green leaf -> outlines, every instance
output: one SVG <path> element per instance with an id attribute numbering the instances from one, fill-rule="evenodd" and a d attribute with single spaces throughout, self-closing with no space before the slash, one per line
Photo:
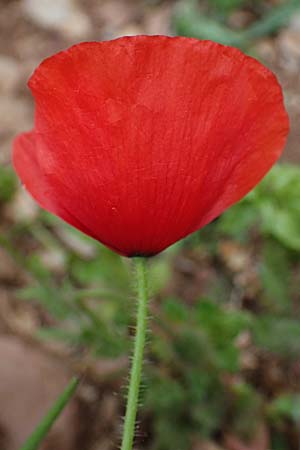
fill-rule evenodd
<path id="1" fill-rule="evenodd" d="M 166 285 L 170 278 L 171 273 L 169 261 L 165 257 L 161 256 L 152 260 L 149 266 L 149 277 L 151 281 L 151 294 L 154 295 L 159 292 L 160 292 L 162 288 Z"/>
<path id="2" fill-rule="evenodd" d="M 272 205 L 268 211 L 267 221 L 265 217 L 265 229 L 268 230 L 279 240 L 287 247 L 299 251 L 300 249 L 300 216 L 296 215 L 291 209 L 285 208 L 276 208 Z"/>
<path id="3" fill-rule="evenodd" d="M 42 442 L 57 419 L 63 410 L 74 394 L 79 382 L 78 378 L 73 378 L 47 414 L 42 420 L 35 430 L 25 443 L 20 450 L 37 450 Z"/>
<path id="4" fill-rule="evenodd" d="M 22 300 L 31 301 L 37 301 L 45 307 L 50 314 L 54 317 L 61 320 L 69 316 L 71 312 L 71 308 L 66 305 L 62 297 L 62 292 L 59 290 L 48 286 L 41 283 L 41 284 L 26 287 L 18 290 L 18 298 Z"/>
<path id="5" fill-rule="evenodd" d="M 299 0 L 291 0 L 284 4 L 271 9 L 256 22 L 244 30 L 233 30 L 225 24 L 212 18 L 207 14 L 202 14 L 195 0 L 185 1 L 180 2 L 174 18 L 174 23 L 176 34 L 203 39 L 209 39 L 226 45 L 230 45 L 242 48 L 248 48 L 254 40 L 271 34 L 287 24 L 292 15 L 300 10 Z M 239 0 L 226 0 L 230 8 L 238 6 Z M 225 3 L 225 0 L 213 0 L 218 3 Z"/>
<path id="6" fill-rule="evenodd" d="M 300 330 L 299 321 L 295 319 L 283 318 L 276 316 L 261 316 L 256 318 L 252 325 L 252 330 L 254 342 L 257 346 L 286 360 L 290 359 L 294 360 L 299 358 L 300 350 Z"/>
<path id="7" fill-rule="evenodd" d="M 73 332 L 70 332 L 64 329 L 55 328 L 47 327 L 43 327 L 45 328 L 40 328 L 37 333 L 38 337 L 42 339 L 47 340 L 58 341 L 67 343 L 70 345 L 79 345 L 83 343 L 81 342 L 80 341 L 80 334 L 77 334 Z"/>
<path id="8" fill-rule="evenodd" d="M 174 24 L 176 33 L 180 35 L 198 38 L 199 39 L 209 39 L 227 45 L 239 46 L 243 47 L 247 44 L 241 32 L 233 30 L 228 27 L 205 15 L 201 15 L 198 9 L 196 1 L 186 1 L 180 3 L 174 18 Z"/>
<path id="9" fill-rule="evenodd" d="M 1 203 L 8 202 L 12 197 L 16 190 L 17 183 L 15 174 L 14 174 L 13 170 L 9 167 L 4 167 L 0 166 L 0 201 Z"/>
<path id="10" fill-rule="evenodd" d="M 239 202 L 238 204 L 231 208 L 222 215 L 219 220 L 217 226 L 217 231 L 222 234 L 229 236 L 235 239 L 235 240 L 246 241 L 249 235 L 249 231 L 254 225 L 258 223 L 257 210 L 256 204 L 249 196 L 247 200 Z"/>
<path id="11" fill-rule="evenodd" d="M 238 8 L 242 7 L 246 2 L 246 0 L 209 0 L 209 4 L 218 12 L 218 11 L 224 14 L 227 14 Z"/>
<path id="12" fill-rule="evenodd" d="M 239 381 L 231 386 L 232 395 L 231 404 L 232 412 L 231 425 L 237 434 L 247 439 L 251 438 L 255 432 L 256 428 L 261 421 L 262 417 L 262 405 L 263 401 L 258 391 L 249 384 L 244 381 Z"/>
<path id="13" fill-rule="evenodd" d="M 300 394 L 288 393 L 279 396 L 270 404 L 269 409 L 269 414 L 272 420 L 276 422 L 276 421 L 284 419 L 291 419 L 294 423 L 298 424 L 300 421 Z"/>
<path id="14" fill-rule="evenodd" d="M 266 242 L 263 248 L 263 258 L 260 270 L 260 275 L 264 291 L 264 297 L 271 311 L 282 313 L 286 313 L 291 312 L 292 307 L 291 300 L 291 276 L 292 270 L 288 252 L 286 248 L 282 247 L 282 245 L 273 239 Z"/>
<path id="15" fill-rule="evenodd" d="M 71 268 L 70 268 L 72 276 L 80 283 L 95 287 L 109 287 L 114 286 L 124 292 L 124 298 L 129 292 L 130 280 L 127 262 L 111 251 L 103 247 L 100 247 L 100 251 L 98 256 L 92 260 L 83 260 L 80 256 L 75 256 L 71 262 Z"/>
<path id="16" fill-rule="evenodd" d="M 257 21 L 246 30 L 245 33 L 246 38 L 250 40 L 259 38 L 265 36 L 269 35 L 275 32 L 279 29 L 287 25 L 289 21 L 293 14 L 300 12 L 300 7 L 299 0 L 291 0 L 284 4 L 280 5 L 276 7 L 271 7 L 262 19 Z"/>
<path id="17" fill-rule="evenodd" d="M 166 298 L 163 303 L 162 305 L 163 311 L 166 315 L 166 319 L 172 322 L 172 324 L 184 322 L 188 320 L 189 312 L 185 304 L 182 302 L 174 298 Z"/>
<path id="18" fill-rule="evenodd" d="M 221 216 L 217 224 L 217 231 L 235 238 L 244 239 L 247 235 L 247 229 L 257 226 L 260 232 L 264 236 L 272 236 L 286 248 L 299 252 L 300 250 L 300 203 L 299 199 L 300 185 L 300 167 L 295 166 L 288 164 L 277 164 L 270 172 L 259 185 L 240 202 L 232 207 Z"/>

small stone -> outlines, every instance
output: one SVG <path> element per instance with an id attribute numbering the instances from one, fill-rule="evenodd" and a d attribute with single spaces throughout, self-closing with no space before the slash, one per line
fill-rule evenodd
<path id="1" fill-rule="evenodd" d="M 252 341 L 251 340 L 251 333 L 250 335 L 249 331 L 242 331 L 237 337 L 235 341 L 236 346 L 241 350 L 247 348 L 251 345 Z"/>
<path id="2" fill-rule="evenodd" d="M 109 394 L 102 397 L 101 404 L 98 411 L 99 419 L 101 418 L 101 425 L 104 429 L 107 425 L 107 427 L 112 423 L 118 419 L 118 413 L 119 403 L 117 398 L 111 394 Z"/>
<path id="3" fill-rule="evenodd" d="M 192 450 L 225 450 L 224 448 L 219 446 L 219 445 L 212 441 L 204 440 L 198 440 L 200 441 L 196 441 L 192 446 Z"/>
<path id="4" fill-rule="evenodd" d="M 70 14 L 70 7 L 71 5 L 69 1 L 61 0 L 23 0 L 23 7 L 26 14 L 33 22 L 40 26 L 44 28 L 58 28 L 62 26 L 68 19 Z"/>
<path id="5" fill-rule="evenodd" d="M 222 241 L 219 245 L 220 254 L 223 260 L 226 265 L 233 273 L 237 273 L 245 271 L 251 266 L 251 257 L 248 249 L 240 244 L 232 241 Z"/>
<path id="6" fill-rule="evenodd" d="M 130 23 L 135 19 L 136 9 L 136 4 L 130 1 L 126 2 L 122 0 L 110 0 L 99 3 L 98 10 L 98 16 L 100 20 L 110 28 L 115 29 L 119 28 L 124 25 Z"/>
<path id="7" fill-rule="evenodd" d="M 30 197 L 23 187 L 20 188 L 14 197 L 13 201 L 6 205 L 4 212 L 5 216 L 10 219 L 17 222 L 31 222 L 35 220 L 37 216 L 39 211 L 39 207 L 37 203 Z"/>
<path id="8" fill-rule="evenodd" d="M 61 250 L 57 248 L 47 248 L 39 252 L 39 255 L 43 264 L 51 271 L 58 273 L 62 273 L 65 271 L 66 265 L 66 253 Z"/>
<path id="9" fill-rule="evenodd" d="M 171 14 L 172 10 L 169 5 L 162 5 L 149 11 L 145 16 L 143 23 L 144 32 L 147 34 L 152 35 L 162 34 L 166 35 L 170 34 Z"/>
<path id="10" fill-rule="evenodd" d="M 280 33 L 277 42 L 280 58 L 280 65 L 288 72 L 292 74 L 298 74 L 300 67 L 300 30 L 287 29 Z"/>
<path id="11" fill-rule="evenodd" d="M 87 241 L 86 239 L 81 237 L 74 232 L 64 226 L 59 224 L 55 228 L 56 233 L 63 242 L 68 248 L 76 253 L 85 259 L 90 259 L 96 256 L 97 250 L 96 245 L 92 242 Z"/>
<path id="12" fill-rule="evenodd" d="M 37 25 L 43 28 L 56 30 L 66 35 L 71 38 L 84 38 L 89 33 L 90 27 L 90 23 L 89 19 L 75 4 L 73 0 L 23 0 L 23 9 L 26 15 Z"/>
<path id="13" fill-rule="evenodd" d="M 10 159 L 13 139 L 20 131 L 29 130 L 32 126 L 32 110 L 29 103 L 24 98 L 17 98 L 9 94 L 1 95 L 0 91 L 0 106 L 1 128 L 1 141 L 0 164 L 6 164 Z"/>
<path id="14" fill-rule="evenodd" d="M 10 255 L 1 247 L 0 248 L 0 281 L 11 282 L 15 282 L 15 281 L 18 276 L 18 272 L 17 267 Z"/>
<path id="15" fill-rule="evenodd" d="M 235 10 L 229 17 L 228 22 L 229 26 L 235 29 L 243 29 L 249 26 L 255 19 L 255 18 L 251 12 L 243 10 Z"/>
<path id="16" fill-rule="evenodd" d="M 87 15 L 78 10 L 74 10 L 70 15 L 68 19 L 61 28 L 61 32 L 68 38 L 73 39 L 80 39 L 87 38 L 91 29 L 91 24 L 89 19 Z"/>
<path id="17" fill-rule="evenodd" d="M 113 38 L 115 38 L 123 36 L 133 36 L 141 34 L 143 34 L 143 32 L 142 28 L 138 25 L 134 24 L 130 24 L 120 29 L 118 32 L 114 33 Z"/>
<path id="18" fill-rule="evenodd" d="M 271 64 L 275 62 L 277 57 L 276 50 L 274 43 L 275 42 L 271 39 L 265 38 L 267 39 L 262 39 L 258 42 L 257 43 L 255 47 L 256 54 L 264 61 L 269 64 Z"/>
<path id="19" fill-rule="evenodd" d="M 30 128 L 32 124 L 31 118 L 32 116 L 32 110 L 28 104 L 24 99 L 20 99 L 9 95 L 0 96 L 0 106 L 1 128 L 2 130 L 6 130 L 7 133 L 15 134 L 16 132 L 23 131 Z"/>
<path id="20" fill-rule="evenodd" d="M 300 14 L 298 13 L 293 16 L 290 22 L 290 26 L 289 27 L 291 30 L 300 32 Z"/>
<path id="21" fill-rule="evenodd" d="M 13 92 L 16 88 L 16 87 L 20 80 L 20 67 L 17 61 L 10 57 L 4 55 L 0 55 L 0 93 L 4 93 L 8 94 Z"/>

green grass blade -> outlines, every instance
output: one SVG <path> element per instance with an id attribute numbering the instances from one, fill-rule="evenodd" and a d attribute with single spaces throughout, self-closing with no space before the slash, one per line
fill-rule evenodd
<path id="1" fill-rule="evenodd" d="M 50 429 L 65 407 L 73 395 L 78 385 L 79 381 L 77 378 L 73 378 L 49 411 L 25 443 L 20 450 L 37 450 L 39 446 L 46 436 Z"/>

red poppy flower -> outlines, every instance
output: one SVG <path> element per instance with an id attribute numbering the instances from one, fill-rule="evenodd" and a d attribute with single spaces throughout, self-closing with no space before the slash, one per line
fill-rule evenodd
<path id="1" fill-rule="evenodd" d="M 156 254 L 178 240 L 207 224 L 240 199 L 259 182 L 281 154 L 289 128 L 280 87 L 274 75 L 260 63 L 235 49 L 212 42 L 180 37 L 150 36 L 135 36 L 104 42 L 82 43 L 48 58 L 38 67 L 28 83 L 36 102 L 35 124 L 32 132 L 21 134 L 15 141 L 13 158 L 15 167 L 26 188 L 41 206 L 119 253 L 127 256 Z"/>

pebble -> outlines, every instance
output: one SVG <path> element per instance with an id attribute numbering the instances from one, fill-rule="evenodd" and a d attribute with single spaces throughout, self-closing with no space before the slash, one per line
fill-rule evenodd
<path id="1" fill-rule="evenodd" d="M 300 69 L 300 30 L 293 29 L 287 29 L 281 32 L 277 40 L 277 42 L 280 58 L 280 62 L 282 67 L 288 72 L 292 74 L 297 74 Z"/>
<path id="2" fill-rule="evenodd" d="M 124 36 L 133 36 L 138 35 L 143 33 L 142 28 L 138 25 L 134 24 L 130 24 L 128 25 L 127 25 L 116 32 L 115 32 L 111 38 L 116 38 Z"/>
<path id="3" fill-rule="evenodd" d="M 255 18 L 251 12 L 244 10 L 236 10 L 230 14 L 228 21 L 229 26 L 235 29 L 237 29 L 241 30 L 246 28 L 251 25 L 250 24 L 254 22 Z"/>
<path id="4" fill-rule="evenodd" d="M 14 283 L 19 275 L 19 272 L 17 267 L 11 256 L 1 247 L 0 248 L 0 281 L 5 282 Z"/>
<path id="5" fill-rule="evenodd" d="M 66 255 L 63 249 L 53 248 L 42 249 L 39 253 L 38 251 L 41 261 L 45 267 L 53 272 L 58 273 L 63 273 L 66 269 Z"/>
<path id="6" fill-rule="evenodd" d="M 55 229 L 56 233 L 64 244 L 72 251 L 76 253 L 85 259 L 90 259 L 96 256 L 97 251 L 97 247 L 94 242 L 88 241 L 84 238 L 73 232 L 68 228 L 66 228 L 64 224 L 58 224 Z"/>
<path id="7" fill-rule="evenodd" d="M 143 22 L 143 32 L 150 35 L 156 35 L 161 34 L 170 35 L 170 31 L 171 17 L 172 10 L 169 5 L 165 5 L 161 4 L 159 7 L 153 8 L 145 15 Z"/>
<path id="8" fill-rule="evenodd" d="M 1 141 L 0 164 L 6 164 L 10 159 L 13 139 L 19 132 L 29 130 L 32 126 L 32 111 L 31 106 L 27 101 L 22 98 L 18 98 L 8 94 L 1 95 L 0 91 L 0 106 L 1 128 Z"/>
<path id="9" fill-rule="evenodd" d="M 4 213 L 6 218 L 21 223 L 29 223 L 36 220 L 37 216 L 39 212 L 39 207 L 37 203 L 36 203 L 21 185 L 18 191 L 11 202 L 5 206 Z"/>
<path id="10" fill-rule="evenodd" d="M 9 133 L 15 134 L 17 132 L 26 130 L 31 128 L 32 124 L 32 110 L 30 106 L 24 99 L 15 97 L 11 95 L 0 95 L 0 106 L 1 128 L 3 130 L 8 134 Z"/>
<path id="11" fill-rule="evenodd" d="M 136 6 L 132 1 L 125 2 L 122 0 L 109 0 L 109 1 L 98 2 L 98 10 L 97 15 L 102 22 L 108 27 L 114 29 L 120 28 L 120 27 L 133 22 L 137 11 Z"/>
<path id="12" fill-rule="evenodd" d="M 274 64 L 276 61 L 277 57 L 276 48 L 273 40 L 269 38 L 264 38 L 266 39 L 262 39 L 258 42 L 257 43 L 255 47 L 255 52 L 261 60 L 262 59 L 265 63 L 270 64 Z"/>
<path id="13" fill-rule="evenodd" d="M 20 68 L 18 62 L 14 58 L 4 55 L 0 54 L 0 93 L 4 93 L 9 94 L 13 92 L 16 88 L 20 80 Z"/>
<path id="14" fill-rule="evenodd" d="M 43 28 L 56 30 L 67 37 L 78 39 L 84 38 L 88 36 L 91 26 L 88 16 L 82 11 L 79 8 L 72 0 L 23 0 L 22 5 L 25 13 L 28 18 L 37 25 Z"/>

